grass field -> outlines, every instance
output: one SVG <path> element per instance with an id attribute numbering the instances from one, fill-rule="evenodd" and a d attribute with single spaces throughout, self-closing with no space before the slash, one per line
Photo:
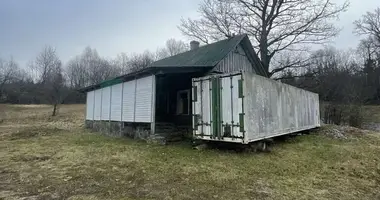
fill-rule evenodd
<path id="1" fill-rule="evenodd" d="M 380 134 L 368 132 L 349 133 L 350 137 L 344 140 L 334 139 L 321 134 L 330 127 L 323 128 L 318 132 L 275 143 L 270 153 L 239 153 L 223 150 L 207 150 L 201 151 L 193 150 L 189 144 L 177 144 L 165 146 L 154 145 L 130 139 L 110 138 L 83 129 L 84 105 L 71 105 L 62 107 L 58 116 L 53 118 L 49 116 L 51 110 L 49 106 L 30 106 L 0 105 L 0 195 L 0 199 L 380 199 Z"/>

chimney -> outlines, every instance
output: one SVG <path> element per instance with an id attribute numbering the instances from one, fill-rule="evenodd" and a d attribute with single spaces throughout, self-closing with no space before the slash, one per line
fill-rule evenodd
<path id="1" fill-rule="evenodd" d="M 194 40 L 190 42 L 190 50 L 194 50 L 198 48 L 199 48 L 200 43 L 198 41 L 194 41 Z"/>

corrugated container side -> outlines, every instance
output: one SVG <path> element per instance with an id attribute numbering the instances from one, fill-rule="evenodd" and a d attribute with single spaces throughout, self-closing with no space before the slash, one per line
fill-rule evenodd
<path id="1" fill-rule="evenodd" d="M 248 73 L 244 73 L 244 103 L 245 113 L 246 133 L 245 143 L 249 142 L 274 137 L 280 135 L 296 132 L 313 128 L 320 126 L 319 117 L 319 98 L 317 94 L 288 85 L 260 76 Z"/>

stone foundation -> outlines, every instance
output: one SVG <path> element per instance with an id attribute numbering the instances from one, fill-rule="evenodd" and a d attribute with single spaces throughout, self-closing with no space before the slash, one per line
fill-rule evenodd
<path id="1" fill-rule="evenodd" d="M 137 139 L 147 139 L 150 135 L 150 124 L 146 123 L 126 123 L 122 122 L 106 121 L 98 121 L 86 120 L 85 123 L 85 127 L 94 131 L 99 132 L 105 135 L 113 137 L 123 137 L 125 136 Z"/>
<path id="2" fill-rule="evenodd" d="M 92 129 L 93 127 L 93 122 L 95 121 L 91 120 L 85 120 L 85 128 Z"/>
<path id="3" fill-rule="evenodd" d="M 99 132 L 105 135 L 113 137 L 128 137 L 136 139 L 140 139 L 145 140 L 149 142 L 163 144 L 170 142 L 181 140 L 185 138 L 190 137 L 191 133 L 191 128 L 185 126 L 181 127 L 177 127 L 171 124 L 158 124 L 156 127 L 156 134 L 152 135 L 151 136 L 150 123 L 132 123 L 109 121 L 99 121 L 85 120 L 85 127 L 94 131 Z"/>

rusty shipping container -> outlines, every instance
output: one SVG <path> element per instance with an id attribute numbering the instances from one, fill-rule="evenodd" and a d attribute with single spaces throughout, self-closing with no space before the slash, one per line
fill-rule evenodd
<path id="1" fill-rule="evenodd" d="M 270 79 L 247 72 L 239 72 L 230 74 L 214 75 L 198 78 L 194 78 L 192 83 L 193 135 L 196 139 L 231 142 L 247 144 L 251 142 L 315 128 L 320 126 L 319 99 L 318 94 L 314 93 L 298 88 Z"/>

